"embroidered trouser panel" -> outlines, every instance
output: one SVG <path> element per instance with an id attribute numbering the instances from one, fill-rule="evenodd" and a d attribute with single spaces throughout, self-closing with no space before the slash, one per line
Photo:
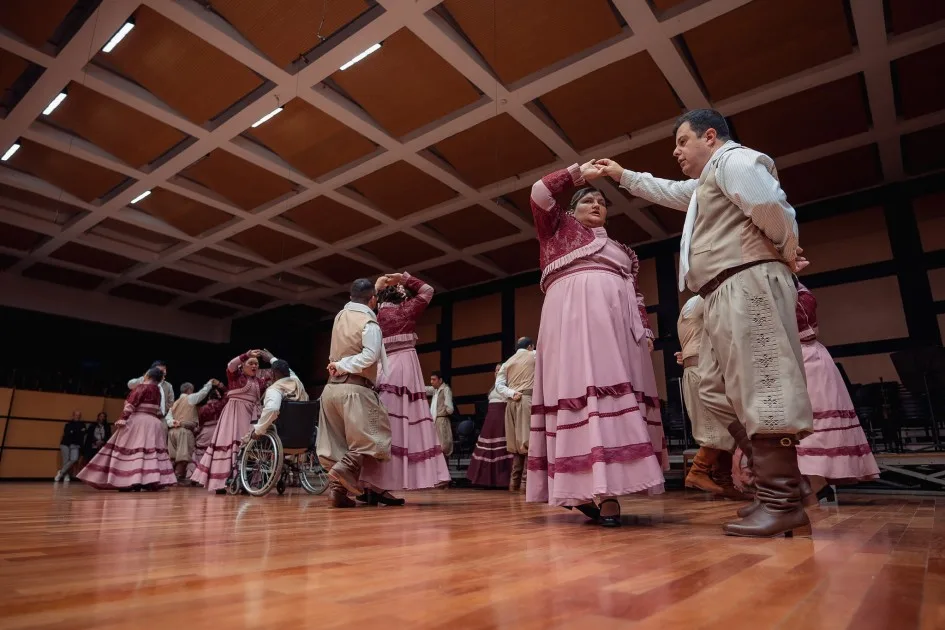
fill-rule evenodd
<path id="1" fill-rule="evenodd" d="M 685 405 L 691 422 L 693 438 L 701 446 L 734 453 L 735 443 L 725 426 L 721 423 L 716 415 L 705 412 L 700 396 L 699 390 L 701 381 L 697 367 L 689 367 L 684 370 L 682 381 L 682 389 Z"/>

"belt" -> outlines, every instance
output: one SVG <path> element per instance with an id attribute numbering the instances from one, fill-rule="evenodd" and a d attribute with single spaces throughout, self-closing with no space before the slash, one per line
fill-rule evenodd
<path id="1" fill-rule="evenodd" d="M 696 356 L 687 357 L 683 360 L 683 364 L 684 368 L 696 367 L 698 364 L 698 360 L 699 358 L 697 354 Z"/>
<path id="2" fill-rule="evenodd" d="M 529 397 L 533 395 L 533 391 L 532 389 L 529 389 L 525 390 L 520 390 L 522 391 L 518 392 L 524 396 L 529 396 Z"/>
<path id="3" fill-rule="evenodd" d="M 370 389 L 374 389 L 374 383 L 369 379 L 360 375 L 354 374 L 347 374 L 345 375 L 337 376 L 329 378 L 329 383 L 336 384 L 346 384 L 359 385 Z"/>
<path id="4" fill-rule="evenodd" d="M 721 286 L 723 282 L 740 272 L 758 265 L 771 262 L 784 262 L 777 259 L 766 259 L 754 261 L 726 269 L 721 272 L 698 290 L 697 293 L 704 299 Z"/>

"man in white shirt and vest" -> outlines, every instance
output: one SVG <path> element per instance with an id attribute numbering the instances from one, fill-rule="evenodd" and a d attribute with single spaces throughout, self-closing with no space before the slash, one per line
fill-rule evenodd
<path id="1" fill-rule="evenodd" d="M 283 401 L 302 402 L 308 401 L 309 397 L 301 381 L 291 369 L 287 361 L 273 358 L 270 363 L 274 382 L 267 387 L 263 400 L 263 405 L 259 421 L 253 425 L 252 433 L 256 438 L 265 435 L 269 428 L 279 417 Z"/>
<path id="2" fill-rule="evenodd" d="M 687 212 L 680 248 L 679 291 L 687 287 L 704 298 L 704 332 L 699 355 L 700 397 L 706 413 L 712 414 L 725 426 L 742 419 L 752 443 L 752 468 L 758 488 L 753 506 L 739 511 L 744 519 L 722 526 L 727 535 L 762 537 L 810 533 L 810 522 L 801 501 L 801 479 L 794 445 L 814 429 L 795 314 L 797 291 L 792 274 L 803 267 L 795 213 L 780 185 L 772 158 L 731 141 L 727 123 L 717 110 L 692 110 L 678 119 L 674 131 L 676 147 L 673 153 L 688 181 L 659 180 L 650 174 L 626 170 L 611 160 L 597 161 L 603 170 L 630 193 L 654 203 Z"/>
<path id="3" fill-rule="evenodd" d="M 452 429 L 450 420 L 454 410 L 451 388 L 444 381 L 439 371 L 432 371 L 430 381 L 431 385 L 426 387 L 426 394 L 431 397 L 431 413 L 444 456 L 448 460 L 453 451 L 453 440 Z"/>
<path id="4" fill-rule="evenodd" d="M 531 405 L 534 382 L 536 354 L 533 341 L 527 337 L 522 337 L 517 341 L 515 354 L 506 361 L 499 370 L 495 386 L 496 391 L 507 399 L 505 418 L 505 426 L 507 450 L 514 455 L 509 490 L 514 493 L 524 487 L 526 480 L 525 466 L 529 445 Z"/>
<path id="5" fill-rule="evenodd" d="M 186 469 L 191 460 L 195 447 L 196 433 L 198 425 L 198 412 L 197 407 L 207 396 L 212 388 L 220 383 L 215 379 L 211 379 L 199 391 L 195 392 L 193 384 L 186 382 L 181 385 L 181 394 L 171 407 L 164 418 L 169 429 L 168 436 L 168 454 L 174 464 L 175 472 L 179 485 L 191 485 L 186 476 Z"/>
<path id="6" fill-rule="evenodd" d="M 350 300 L 334 319 L 328 368 L 329 378 L 321 396 L 316 452 L 330 479 L 329 492 L 333 506 L 339 508 L 355 507 L 355 501 L 348 496 L 349 491 L 356 496 L 363 493 L 359 478 L 364 456 L 383 461 L 389 459 L 391 450 L 391 429 L 388 414 L 374 390 L 379 369 L 386 370 L 386 356 L 382 341 L 382 334 L 374 312 L 377 304 L 375 284 L 367 279 L 358 279 L 351 285 Z"/>

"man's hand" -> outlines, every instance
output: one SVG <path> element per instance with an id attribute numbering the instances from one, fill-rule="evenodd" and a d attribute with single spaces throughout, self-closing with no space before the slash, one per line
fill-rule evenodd
<path id="1" fill-rule="evenodd" d="M 386 276 L 388 284 L 387 286 L 394 286 L 398 285 L 403 284 L 404 278 L 404 273 L 393 273 L 391 274 L 387 274 Z"/>
<path id="2" fill-rule="evenodd" d="M 517 402 L 522 400 L 522 394 L 518 392 L 517 392 L 512 396 L 512 400 Z"/>
<path id="3" fill-rule="evenodd" d="M 375 283 L 375 290 L 377 293 L 388 286 L 389 279 L 387 275 L 379 276 Z"/>
<path id="4" fill-rule="evenodd" d="M 273 354 L 265 348 L 260 351 L 260 358 L 266 362 L 271 362 L 273 358 Z"/>
<path id="5" fill-rule="evenodd" d="M 682 365 L 684 364 L 682 354 L 681 352 L 676 352 L 675 351 L 674 356 L 678 365 Z"/>
<path id="6" fill-rule="evenodd" d="M 601 171 L 602 175 L 610 176 L 615 181 L 619 182 L 624 170 L 622 166 L 615 161 L 610 159 L 598 159 L 595 163 Z"/>
<path id="7" fill-rule="evenodd" d="M 255 358 L 258 360 L 261 354 L 261 350 L 256 349 L 252 349 L 254 350 L 251 350 L 247 353 L 249 358 Z"/>
<path id="8" fill-rule="evenodd" d="M 338 367 L 337 362 L 330 362 L 327 367 L 327 369 L 332 377 L 342 376 L 348 373 Z"/>
<path id="9" fill-rule="evenodd" d="M 174 420 L 173 422 L 172 420 L 172 428 L 179 428 L 181 425 L 179 421 L 178 420 Z"/>
<path id="10" fill-rule="evenodd" d="M 591 160 L 580 166 L 580 172 L 585 181 L 590 181 L 598 178 L 602 175 L 601 168 L 596 165 L 595 161 Z"/>
<path id="11" fill-rule="evenodd" d="M 792 271 L 796 274 L 811 264 L 805 257 L 801 256 L 803 252 L 802 248 L 798 247 L 796 251 L 796 257 L 791 266 L 792 267 Z"/>
<path id="12" fill-rule="evenodd" d="M 217 387 L 221 385 L 221 382 L 217 379 L 211 379 L 211 386 L 213 387 Z"/>

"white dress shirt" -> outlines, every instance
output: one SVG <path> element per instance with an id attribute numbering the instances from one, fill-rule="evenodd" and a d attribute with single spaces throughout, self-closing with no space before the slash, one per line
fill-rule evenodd
<path id="1" fill-rule="evenodd" d="M 387 359 L 383 344 L 383 336 L 379 325 L 366 324 L 362 331 L 362 350 L 359 354 L 341 358 L 335 363 L 340 372 L 346 374 L 359 374 L 365 369 L 379 362 L 379 374 L 387 373 Z M 368 314 L 375 323 L 376 315 L 368 306 L 354 302 L 349 302 L 343 309 Z"/>
<path id="2" fill-rule="evenodd" d="M 274 387 L 275 383 L 267 388 L 265 392 L 261 414 L 258 422 L 253 425 L 255 434 L 260 436 L 265 434 L 271 424 L 276 421 L 279 416 L 283 399 L 283 392 L 278 388 Z M 301 393 L 305 391 L 304 387 L 292 370 L 290 370 L 290 376 L 279 380 L 293 380 L 297 381 L 297 386 Z"/>
<path id="3" fill-rule="evenodd" d="M 203 387 L 202 389 L 194 393 L 187 395 L 187 401 L 190 406 L 195 406 L 204 400 L 209 393 L 212 386 L 212 381 L 208 381 Z M 174 422 L 173 411 L 173 406 L 168 409 L 165 416 L 165 420 L 168 426 L 172 427 Z"/>
<path id="4" fill-rule="evenodd" d="M 793 263 L 797 256 L 798 232 L 795 210 L 788 202 L 776 176 L 774 161 L 768 156 L 729 140 L 718 149 L 705 166 L 699 180 L 676 181 L 657 178 L 648 173 L 642 173 L 624 169 L 619 184 L 633 195 L 654 203 L 678 210 L 685 210 L 687 214 L 680 243 L 680 264 L 678 288 L 682 292 L 686 286 L 685 279 L 690 267 L 689 249 L 698 209 L 697 197 L 694 193 L 707 176 L 712 165 L 716 165 L 716 180 L 723 194 L 745 213 L 758 228 L 772 241 L 787 263 Z"/>
<path id="5" fill-rule="evenodd" d="M 516 393 L 520 393 L 515 390 L 508 387 L 507 380 L 507 370 L 508 360 L 501 367 L 496 379 L 495 388 L 496 391 L 510 401 Z M 521 353 L 530 353 L 535 354 L 536 351 L 519 348 L 517 349 L 515 354 L 517 355 Z"/>
<path id="6" fill-rule="evenodd" d="M 431 417 L 435 419 L 437 416 L 438 399 L 441 394 L 444 396 L 444 407 L 448 415 L 452 415 L 454 411 L 451 388 L 446 383 L 442 383 L 440 387 L 435 389 L 431 386 L 426 386 L 426 394 L 431 397 Z"/>

